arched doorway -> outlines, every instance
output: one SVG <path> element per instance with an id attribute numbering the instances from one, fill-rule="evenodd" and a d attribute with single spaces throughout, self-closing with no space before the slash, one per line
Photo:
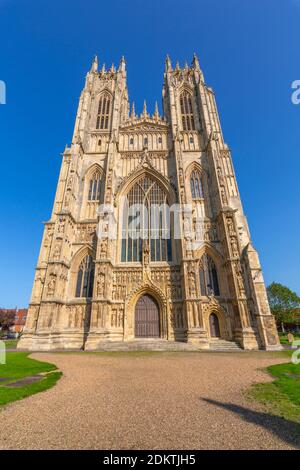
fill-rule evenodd
<path id="1" fill-rule="evenodd" d="M 212 313 L 209 318 L 210 328 L 210 335 L 211 337 L 220 338 L 220 327 L 218 318 L 216 314 L 214 313 Z"/>
<path id="2" fill-rule="evenodd" d="M 159 309 L 158 305 L 156 301 L 151 295 L 145 294 L 139 298 L 136 304 L 135 311 L 135 337 L 140 338 L 155 338 L 160 337 L 160 328 Z"/>

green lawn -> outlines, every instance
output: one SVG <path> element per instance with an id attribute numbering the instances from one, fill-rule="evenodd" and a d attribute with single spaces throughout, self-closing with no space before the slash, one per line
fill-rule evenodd
<path id="1" fill-rule="evenodd" d="M 279 337 L 281 344 L 290 344 L 287 338 L 287 334 L 285 333 L 283 333 L 279 332 Z M 300 334 L 293 334 L 294 338 L 297 342 L 297 339 L 299 342 L 300 338 Z"/>
<path id="2" fill-rule="evenodd" d="M 31 395 L 45 390 L 53 386 L 61 376 L 61 372 L 57 371 L 56 366 L 52 364 L 35 360 L 28 357 L 29 353 L 17 352 L 8 352 L 6 355 L 7 364 L 0 364 L 0 378 L 4 378 L 8 380 L 0 383 L 0 406 L 27 397 Z M 19 388 L 6 388 L 5 385 L 16 381 L 22 378 L 35 375 L 42 373 L 46 375 L 39 381 Z"/>
<path id="3" fill-rule="evenodd" d="M 288 333 L 278 333 L 281 344 L 291 344 L 287 338 Z M 295 341 L 300 341 L 300 333 L 293 333 L 293 335 L 295 339 Z"/>
<path id="4" fill-rule="evenodd" d="M 5 345 L 7 349 L 12 348 L 16 348 L 18 341 L 17 339 L 13 339 L 9 340 L 4 340 Z"/>
<path id="5" fill-rule="evenodd" d="M 268 411 L 277 416 L 283 417 L 288 420 L 300 423 L 300 364 L 294 364 L 292 362 L 270 366 L 266 370 L 276 379 L 270 383 L 255 384 L 250 391 L 250 396 L 266 405 Z M 289 355 L 291 355 L 292 351 L 289 351 Z"/>

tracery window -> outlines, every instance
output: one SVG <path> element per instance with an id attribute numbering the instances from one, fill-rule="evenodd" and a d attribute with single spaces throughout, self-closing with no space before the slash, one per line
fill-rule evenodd
<path id="1" fill-rule="evenodd" d="M 93 293 L 94 269 L 94 263 L 92 257 L 89 255 L 87 255 L 80 264 L 78 271 L 77 277 L 75 297 L 80 297 L 91 298 Z"/>
<path id="2" fill-rule="evenodd" d="M 97 169 L 91 177 L 89 181 L 88 201 L 99 201 L 100 199 L 100 182 L 101 180 L 100 173 Z"/>
<path id="3" fill-rule="evenodd" d="M 209 295 L 213 294 L 218 297 L 220 294 L 219 284 L 217 270 L 214 262 L 210 256 L 206 254 L 204 254 L 201 259 L 200 264 L 200 283 L 201 295 Z"/>
<path id="4" fill-rule="evenodd" d="M 104 130 L 109 129 L 111 110 L 111 96 L 107 93 L 105 93 L 100 96 L 98 108 L 97 117 L 96 128 L 98 129 L 102 129 Z"/>
<path id="5" fill-rule="evenodd" d="M 192 104 L 191 94 L 184 90 L 181 94 L 180 97 L 180 105 L 182 120 L 182 124 L 183 130 L 195 130 L 195 125 Z"/>
<path id="6" fill-rule="evenodd" d="M 144 176 L 136 182 L 125 198 L 123 206 L 122 237 L 121 262 L 141 262 L 143 255 L 143 247 L 149 246 L 149 253 L 151 261 L 172 261 L 170 218 L 167 195 L 160 185 L 148 176 Z"/>
<path id="7" fill-rule="evenodd" d="M 194 170 L 191 174 L 190 180 L 190 184 L 192 197 L 192 199 L 204 198 L 203 187 L 203 183 L 201 175 L 199 171 L 198 170 Z"/>

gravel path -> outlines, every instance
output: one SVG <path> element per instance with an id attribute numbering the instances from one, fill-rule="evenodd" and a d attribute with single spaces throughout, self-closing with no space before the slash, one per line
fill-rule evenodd
<path id="1" fill-rule="evenodd" d="M 164 353 L 140 356 L 125 354 L 118 355 L 34 353 L 34 358 L 56 363 L 64 375 L 54 388 L 10 405 L 0 411 L 0 449 L 186 449 L 283 449 L 300 447 L 300 437 L 296 444 L 293 424 L 265 414 L 260 406 L 246 399 L 243 393 L 252 383 L 271 380 L 261 369 L 282 360 L 267 353 L 186 353 Z"/>

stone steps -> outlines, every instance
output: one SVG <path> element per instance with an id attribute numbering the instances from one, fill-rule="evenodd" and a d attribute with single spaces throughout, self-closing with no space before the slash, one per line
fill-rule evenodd
<path id="1" fill-rule="evenodd" d="M 236 343 L 232 341 L 228 341 L 220 339 L 215 339 L 217 340 L 211 340 L 210 343 L 210 349 L 208 350 L 215 351 L 222 351 L 226 352 L 235 351 L 243 351 L 243 349 Z"/>
<path id="2" fill-rule="evenodd" d="M 120 342 L 112 342 L 102 343 L 97 347 L 97 351 L 103 352 L 108 351 L 114 352 L 115 351 L 196 351 L 199 349 L 197 345 L 180 342 L 171 341 L 163 340 L 148 340 L 142 341 L 138 341 Z"/>
<path id="3" fill-rule="evenodd" d="M 138 340 L 125 342 L 123 341 L 116 341 L 104 342 L 95 349 L 100 352 L 136 351 L 200 351 L 199 345 L 189 343 L 172 341 L 157 339 L 159 340 L 148 339 L 150 340 Z M 209 349 L 205 349 L 204 351 L 242 351 L 242 349 L 234 342 L 222 340 L 211 340 L 209 344 Z"/>

